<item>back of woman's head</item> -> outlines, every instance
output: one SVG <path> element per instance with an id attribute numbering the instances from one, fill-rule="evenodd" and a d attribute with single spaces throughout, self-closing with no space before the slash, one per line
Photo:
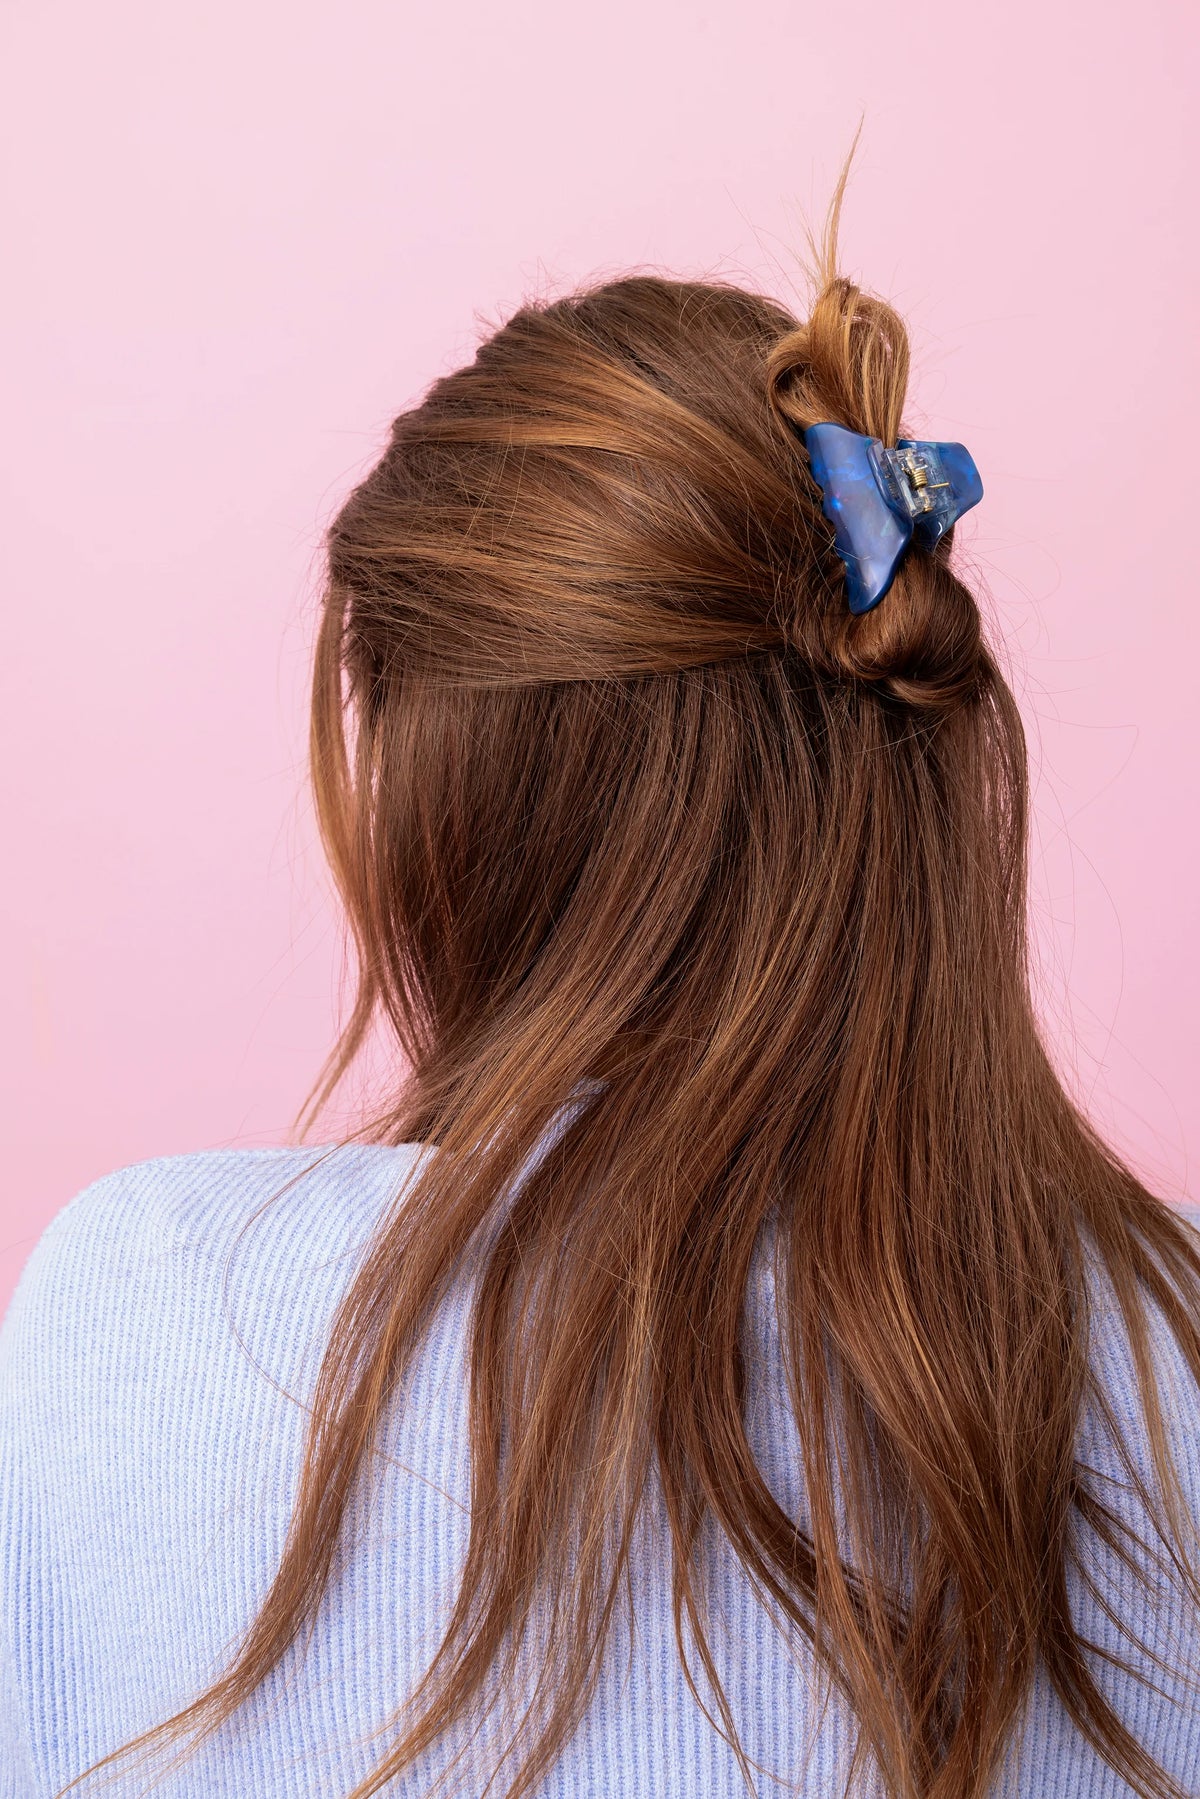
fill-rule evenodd
<path id="1" fill-rule="evenodd" d="M 536 1615 L 542 1681 L 511 1792 L 530 1792 L 586 1703 L 650 1483 L 660 1486 L 673 1545 L 674 1596 L 725 1729 L 734 1730 L 707 1646 L 698 1546 L 707 1520 L 723 1530 L 761 1591 L 850 1699 L 890 1794 L 980 1799 L 1040 1660 L 1076 1721 L 1144 1794 L 1174 1792 L 1103 1699 L 1063 1598 L 1078 1523 L 1104 1520 L 1073 1459 L 1080 1414 L 1090 1395 L 1084 1244 L 1096 1245 L 1144 1348 L 1143 1293 L 1183 1292 L 1173 1319 L 1200 1378 L 1200 1261 L 1186 1231 L 1097 1140 L 1066 1097 L 1041 1047 L 1027 988 L 1024 941 L 1025 761 L 1021 724 L 947 540 L 909 551 L 881 604 L 854 616 L 802 432 L 827 420 L 895 444 L 905 404 L 907 337 L 896 313 L 828 270 L 807 321 L 735 287 L 635 277 L 520 311 L 395 425 L 385 454 L 335 519 L 315 678 L 313 757 L 321 822 L 358 943 L 360 991 L 322 1099 L 382 1011 L 412 1068 L 372 1133 L 440 1145 L 379 1231 L 345 1302 L 321 1375 L 292 1535 L 265 1607 L 230 1673 L 175 1729 L 227 1716 L 269 1671 L 319 1603 L 350 1493 L 435 1298 L 471 1251 L 472 1538 L 456 1611 L 413 1716 L 360 1795 L 376 1791 L 452 1721 L 502 1690 Z M 754 1459 L 745 1421 L 747 1283 L 756 1249 L 770 1238 L 806 1499 L 803 1519 L 786 1515 Z M 1182 1535 L 1182 1504 L 1167 1480 L 1165 1532 Z M 1150 1385 L 1144 1395 L 1157 1452 L 1164 1435 Z"/>
<path id="2" fill-rule="evenodd" d="M 839 943 L 838 966 L 817 977 L 850 980 L 861 949 L 905 966 L 910 955 L 987 953 L 982 918 L 922 950 L 900 918 L 915 895 L 956 905 L 964 864 L 979 868 L 978 893 L 1004 934 L 1020 927 L 1013 892 L 1025 812 L 1019 722 L 982 640 L 977 603 L 950 566 L 949 547 L 907 557 L 884 604 L 854 617 L 803 447 L 803 427 L 826 418 L 891 440 L 899 430 L 908 360 L 904 328 L 890 308 L 834 278 L 802 326 L 775 303 L 729 287 L 633 277 L 542 307 L 526 306 L 395 426 L 384 458 L 343 508 L 330 534 L 330 595 L 319 652 L 315 752 L 324 821 L 350 909 L 377 969 L 388 963 L 406 1045 L 428 1088 L 444 1063 L 460 1080 L 459 1044 L 520 996 L 521 1017 L 542 997 L 565 1035 L 563 1076 L 577 1076 L 579 1059 L 642 1040 L 655 1064 L 683 1047 L 665 1028 L 669 992 L 684 983 L 697 1052 L 706 1023 L 724 1035 L 721 989 L 754 956 L 777 968 L 808 952 L 797 918 Z M 357 723 L 356 780 L 340 781 L 344 677 Z M 560 1007 L 554 984 L 564 975 L 572 988 L 595 985 L 597 1010 Z M 941 859 L 936 880 L 922 877 L 919 859 Z"/>
<path id="3" fill-rule="evenodd" d="M 842 280 L 829 281 L 803 327 L 776 304 L 736 288 L 647 277 L 625 279 L 550 305 L 525 307 L 481 347 L 473 363 L 436 383 L 422 405 L 397 420 L 385 458 L 342 511 L 330 537 L 333 587 L 354 599 L 351 641 L 366 673 L 402 645 L 407 666 L 452 680 L 504 685 L 662 674 L 787 647 L 815 674 L 869 679 L 914 705 L 936 709 L 965 696 L 974 686 L 980 645 L 977 609 L 942 555 L 909 562 L 887 608 L 848 624 L 844 594 L 800 436 L 806 425 L 828 418 L 890 441 L 899 433 L 908 367 L 906 332 L 891 309 Z"/>

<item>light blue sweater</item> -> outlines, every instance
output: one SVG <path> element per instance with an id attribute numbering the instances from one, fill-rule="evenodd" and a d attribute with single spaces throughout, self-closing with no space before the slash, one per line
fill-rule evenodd
<path id="1" fill-rule="evenodd" d="M 51 1223 L 27 1267 L 0 1340 L 0 1797 L 45 1799 L 86 1765 L 189 1700 L 218 1670 L 263 1596 L 283 1543 L 304 1429 L 303 1407 L 337 1300 L 374 1221 L 412 1167 L 417 1149 L 344 1146 L 322 1160 L 315 1149 L 212 1152 L 151 1161 L 118 1171 L 90 1186 Z M 389 1472 L 337 1571 L 309 1644 L 291 1653 L 237 1719 L 158 1789 L 176 1799 L 340 1799 L 373 1763 L 367 1742 L 426 1665 L 448 1611 L 468 1532 L 463 1346 L 469 1279 L 436 1312 L 407 1397 L 388 1425 Z M 593 1705 L 541 1795 L 546 1799 L 731 1799 L 746 1792 L 732 1755 L 689 1696 L 677 1661 L 662 1540 L 651 1537 L 638 1570 L 636 1632 L 617 1631 Z M 833 1799 L 847 1767 L 853 1727 L 836 1695 L 821 1716 L 806 1651 L 789 1653 L 752 1596 L 731 1553 L 717 1558 L 713 1644 L 761 1795 Z M 1130 1790 L 1086 1748 L 1046 1684 L 1039 1682 L 998 1791 L 1016 1799 L 1111 1799 Z M 799 1514 L 796 1448 L 772 1323 L 770 1265 L 761 1257 L 752 1284 L 750 1432 L 770 1481 Z M 1100 1682 L 1135 1735 L 1194 1793 L 1200 1792 L 1200 1700 L 1176 1679 L 1162 1696 L 1101 1664 Z M 1179 1666 L 1200 1674 L 1200 1622 L 1169 1588 L 1157 1614 L 1098 1548 L 1093 1561 L 1103 1594 Z M 1200 1398 L 1161 1323 L 1155 1346 L 1190 1504 L 1200 1509 Z M 458 1732 L 392 1790 L 412 1799 L 429 1791 L 434 1771 L 465 1747 L 457 1793 L 477 1799 L 491 1770 L 493 1738 Z M 1100 1291 L 1093 1353 L 1122 1421 L 1136 1424 L 1129 1350 Z M 1073 1599 L 1085 1633 L 1119 1653 L 1123 1646 L 1096 1600 L 1077 1590 Z M 1089 1418 L 1079 1448 L 1084 1461 L 1115 1475 L 1112 1455 Z M 142 1793 L 145 1779 L 127 1775 L 113 1786 L 86 1781 L 80 1792 Z M 312 1170 L 261 1212 L 288 1177 Z"/>

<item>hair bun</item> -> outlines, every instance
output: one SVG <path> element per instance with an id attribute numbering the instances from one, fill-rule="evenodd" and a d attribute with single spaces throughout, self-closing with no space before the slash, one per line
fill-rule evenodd
<path id="1" fill-rule="evenodd" d="M 843 674 L 877 685 L 891 698 L 922 710 L 943 711 L 962 703 L 978 692 L 983 664 L 983 639 L 979 610 L 973 597 L 939 554 L 911 549 L 885 599 L 868 613 L 855 616 L 838 604 L 825 616 L 825 645 L 831 664 Z"/>

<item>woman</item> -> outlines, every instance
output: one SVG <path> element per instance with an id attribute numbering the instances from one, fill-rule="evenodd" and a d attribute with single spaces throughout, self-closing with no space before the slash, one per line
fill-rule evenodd
<path id="1" fill-rule="evenodd" d="M 808 321 L 734 287 L 635 277 L 519 313 L 395 425 L 387 451 L 335 520 L 315 670 L 311 744 L 319 819 L 358 945 L 358 1002 L 314 1104 L 329 1094 L 382 1010 L 412 1073 L 360 1139 L 327 1148 L 186 1155 L 118 1171 L 80 1196 L 45 1233 L 5 1324 L 2 1419 L 5 1795 L 151 1790 L 178 1795 L 702 1795 L 863 1792 L 907 1799 L 1199 1792 L 1200 1255 L 1194 1227 L 1143 1187 L 1074 1110 L 1039 1040 L 1025 970 L 1026 761 L 1019 716 L 949 554 L 953 517 L 976 498 L 960 448 L 901 439 L 908 347 L 897 315 L 834 274 L 831 253 Z"/>

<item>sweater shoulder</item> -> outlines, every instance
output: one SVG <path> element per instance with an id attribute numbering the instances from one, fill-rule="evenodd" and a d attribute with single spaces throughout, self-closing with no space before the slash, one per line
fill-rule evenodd
<path id="1" fill-rule="evenodd" d="M 36 1375 L 39 1386 L 62 1374 L 64 1359 L 87 1361 L 90 1342 L 109 1325 L 123 1337 L 151 1338 L 164 1328 L 173 1295 L 210 1304 L 270 1293 L 272 1278 L 285 1287 L 304 1268 L 326 1271 L 351 1262 L 390 1196 L 401 1192 L 418 1158 L 420 1146 L 351 1145 L 206 1150 L 144 1160 L 117 1168 L 84 1187 L 50 1220 L 25 1265 L 0 1333 L 0 1398 L 14 1379 Z"/>
<path id="2" fill-rule="evenodd" d="M 243 1219 L 255 1204 L 300 1181 L 349 1201 L 385 1172 L 414 1160 L 420 1145 L 324 1145 L 204 1149 L 149 1158 L 122 1165 L 93 1180 L 70 1198 L 48 1222 L 26 1265 L 31 1269 L 52 1258 L 60 1259 L 85 1241 L 92 1249 L 104 1243 L 132 1246 L 144 1231 L 197 1239 Z"/>
<path id="3" fill-rule="evenodd" d="M 1124 1473 L 1130 1469 L 1114 1438 L 1114 1426 L 1139 1477 L 1154 1480 L 1154 1463 L 1144 1404 L 1139 1350 L 1108 1270 L 1096 1256 L 1090 1260 L 1088 1354 L 1097 1397 L 1102 1397 L 1107 1416 L 1097 1406 L 1090 1406 L 1084 1419 L 1081 1452 L 1086 1461 L 1089 1451 L 1110 1468 L 1120 1462 Z M 1159 1300 L 1142 1288 L 1137 1297 L 1148 1361 L 1145 1369 L 1162 1410 L 1165 1438 L 1181 1474 L 1194 1515 L 1200 1524 L 1200 1387 L 1186 1351 Z M 1171 1203 L 1170 1212 L 1195 1234 L 1195 1247 L 1200 1251 L 1200 1207 Z"/>

